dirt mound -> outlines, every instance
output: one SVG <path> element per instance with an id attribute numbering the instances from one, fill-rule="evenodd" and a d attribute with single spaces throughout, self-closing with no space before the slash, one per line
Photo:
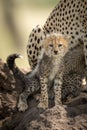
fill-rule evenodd
<path id="1" fill-rule="evenodd" d="M 1 60 L 0 61 L 0 130 L 87 130 L 87 94 L 85 93 L 80 93 L 82 94 L 78 97 L 72 100 L 73 101 L 67 104 L 69 105 L 59 106 L 55 107 L 55 106 L 45 110 L 39 109 L 38 110 L 37 106 L 39 102 L 39 92 L 34 96 L 29 97 L 28 101 L 29 107 L 29 108 L 26 112 L 22 113 L 23 112 L 18 112 L 17 107 L 16 108 L 19 94 L 21 93 L 24 87 L 24 84 L 19 80 L 15 78 L 14 77 L 12 73 L 9 69 L 7 65 Z"/>

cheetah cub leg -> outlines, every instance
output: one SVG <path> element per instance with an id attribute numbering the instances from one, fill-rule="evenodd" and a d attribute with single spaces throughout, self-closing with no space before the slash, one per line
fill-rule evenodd
<path id="1" fill-rule="evenodd" d="M 28 98 L 28 94 L 25 92 L 24 92 L 20 94 L 18 104 L 18 110 L 24 112 L 27 108 L 28 110 L 27 98 Z"/>
<path id="2" fill-rule="evenodd" d="M 38 104 L 38 108 L 43 108 L 44 109 L 48 108 L 48 90 L 47 86 L 48 88 L 47 82 L 47 78 L 40 77 L 41 87 L 41 92 L 40 103 Z"/>
<path id="3" fill-rule="evenodd" d="M 54 81 L 54 86 L 55 100 L 55 106 L 62 105 L 61 96 L 62 82 L 62 77 L 56 77 Z"/>

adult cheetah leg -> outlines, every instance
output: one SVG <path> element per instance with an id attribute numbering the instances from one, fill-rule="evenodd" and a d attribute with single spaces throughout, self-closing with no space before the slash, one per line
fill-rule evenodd
<path id="1" fill-rule="evenodd" d="M 27 54 L 29 63 L 32 69 L 34 69 L 37 64 L 38 57 L 40 54 L 42 47 L 42 40 L 43 40 L 45 35 L 43 29 L 40 25 L 39 25 L 35 27 L 31 32 L 29 36 L 29 38 L 27 48 Z"/>
<path id="2" fill-rule="evenodd" d="M 80 75 L 82 74 L 76 73 L 70 73 L 66 75 L 65 74 L 63 80 L 62 93 L 62 101 L 63 103 L 67 101 L 67 102 L 71 100 L 71 99 L 76 97 L 79 96 L 80 93 L 82 89 L 82 78 L 84 77 Z"/>

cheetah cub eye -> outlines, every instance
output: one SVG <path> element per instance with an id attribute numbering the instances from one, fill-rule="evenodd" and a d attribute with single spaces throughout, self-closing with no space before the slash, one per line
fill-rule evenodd
<path id="1" fill-rule="evenodd" d="M 61 43 L 59 44 L 58 45 L 59 48 L 63 46 L 63 44 Z"/>
<path id="2" fill-rule="evenodd" d="M 49 44 L 49 45 L 52 49 L 53 45 L 53 44 Z"/>
<path id="3" fill-rule="evenodd" d="M 58 45 L 59 48 L 63 46 L 63 44 L 61 43 L 59 44 Z M 50 47 L 53 48 L 53 44 L 49 44 Z"/>

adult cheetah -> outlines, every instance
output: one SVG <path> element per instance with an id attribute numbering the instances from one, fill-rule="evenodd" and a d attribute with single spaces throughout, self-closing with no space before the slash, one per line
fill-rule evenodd
<path id="1" fill-rule="evenodd" d="M 41 88 L 41 92 L 42 96 L 41 101 L 45 100 L 44 101 L 44 103 L 42 103 L 39 105 L 43 107 L 41 108 L 44 108 L 48 106 L 48 101 L 47 86 L 49 86 L 49 91 L 51 90 L 54 85 L 54 89 L 52 92 L 54 91 L 56 96 L 55 97 L 55 102 L 56 106 L 60 101 L 60 103 L 66 101 L 66 100 L 68 96 L 72 96 L 74 97 L 79 95 L 81 90 L 82 82 L 82 78 L 84 78 L 85 74 L 85 61 L 83 53 L 83 44 L 81 44 L 72 50 L 72 51 L 67 48 L 66 40 L 67 39 L 63 40 L 64 38 L 55 38 L 55 36 L 57 37 L 58 34 L 52 35 L 54 34 L 50 34 L 46 41 L 47 42 L 43 42 L 43 46 L 45 47 L 45 51 L 43 47 L 41 54 L 40 59 L 38 59 L 38 63 L 35 68 L 35 69 L 30 72 L 29 74 L 25 75 L 20 71 L 14 62 L 15 58 L 17 58 L 21 56 L 16 54 L 15 54 L 8 56 L 7 61 L 8 67 L 13 71 L 14 75 L 22 80 L 25 84 L 25 88 L 24 92 L 20 95 L 18 107 L 20 111 L 25 111 L 27 108 L 28 107 L 27 102 L 27 97 L 36 92 Z M 50 95 L 52 94 L 50 93 L 49 93 Z M 63 37 L 62 34 L 61 36 Z M 65 57 L 63 56 L 66 55 Z M 72 63 L 71 61 L 72 58 Z M 65 44 L 66 46 L 64 46 Z M 80 51 L 80 55 L 79 53 Z M 55 56 L 54 54 L 55 52 Z M 68 61 L 67 59 L 68 57 Z M 56 50 L 53 50 L 54 49 Z M 68 54 L 67 52 L 68 51 Z"/>
<path id="2" fill-rule="evenodd" d="M 73 47 L 73 49 L 81 42 L 77 42 L 77 39 L 80 38 L 83 40 L 84 44 L 84 48 L 85 64 L 87 67 L 87 0 L 60 0 L 59 3 L 58 3 L 50 14 L 50 15 L 43 26 L 44 27 L 39 26 L 39 25 L 34 28 L 30 34 L 29 37 L 27 48 L 27 52 L 29 63 L 32 69 L 36 66 L 38 57 L 40 54 L 42 46 L 41 41 L 44 37 L 47 34 L 52 32 L 59 33 L 59 32 L 65 35 L 69 35 L 71 36 L 71 40 L 69 44 L 69 48 L 72 49 Z"/>
<path id="3" fill-rule="evenodd" d="M 65 65 L 68 71 L 67 70 L 68 74 L 69 83 L 73 85 L 74 83 L 74 88 L 75 87 L 77 83 L 78 86 L 77 80 L 80 76 L 81 74 L 81 78 L 83 78 L 85 74 L 85 65 L 87 65 L 87 60 L 86 62 L 87 54 L 87 50 L 86 52 L 87 46 L 87 2 L 86 0 L 80 1 L 82 0 L 60 0 L 60 2 L 58 4 L 51 13 L 43 27 L 39 26 L 36 26 L 32 31 L 29 37 L 27 48 L 28 59 L 32 69 L 34 69 L 37 64 L 38 58 L 41 52 L 42 48 L 42 42 L 41 42 L 45 37 L 48 34 L 53 33 L 51 32 L 59 33 L 59 32 L 65 35 L 69 35 L 71 36 L 71 40 L 69 44 L 69 53 L 66 54 L 64 60 L 65 58 Z M 40 86 L 35 88 L 35 87 L 32 86 L 32 92 L 37 91 L 40 87 Z M 64 77 L 63 75 L 64 82 L 64 84 L 67 76 L 66 73 Z M 26 81 L 26 83 L 24 79 L 25 84 L 27 85 L 28 80 L 29 81 L 28 77 Z M 84 47 L 80 44 L 83 43 L 84 43 Z M 73 87 L 70 87 L 70 89 L 71 91 Z M 77 40 L 80 38 L 82 41 Z M 73 83 L 74 79 L 76 79 L 75 82 Z M 21 78 L 23 78 L 26 79 L 25 76 Z M 12 70 L 15 71 L 15 70 L 16 69 Z M 69 80 L 71 79 L 73 79 L 73 80 Z M 70 93 L 66 94 L 68 95 Z M 68 92 L 67 90 L 65 91 Z M 19 77 L 21 77 L 20 75 Z M 80 82 L 80 79 L 79 80 Z"/>

